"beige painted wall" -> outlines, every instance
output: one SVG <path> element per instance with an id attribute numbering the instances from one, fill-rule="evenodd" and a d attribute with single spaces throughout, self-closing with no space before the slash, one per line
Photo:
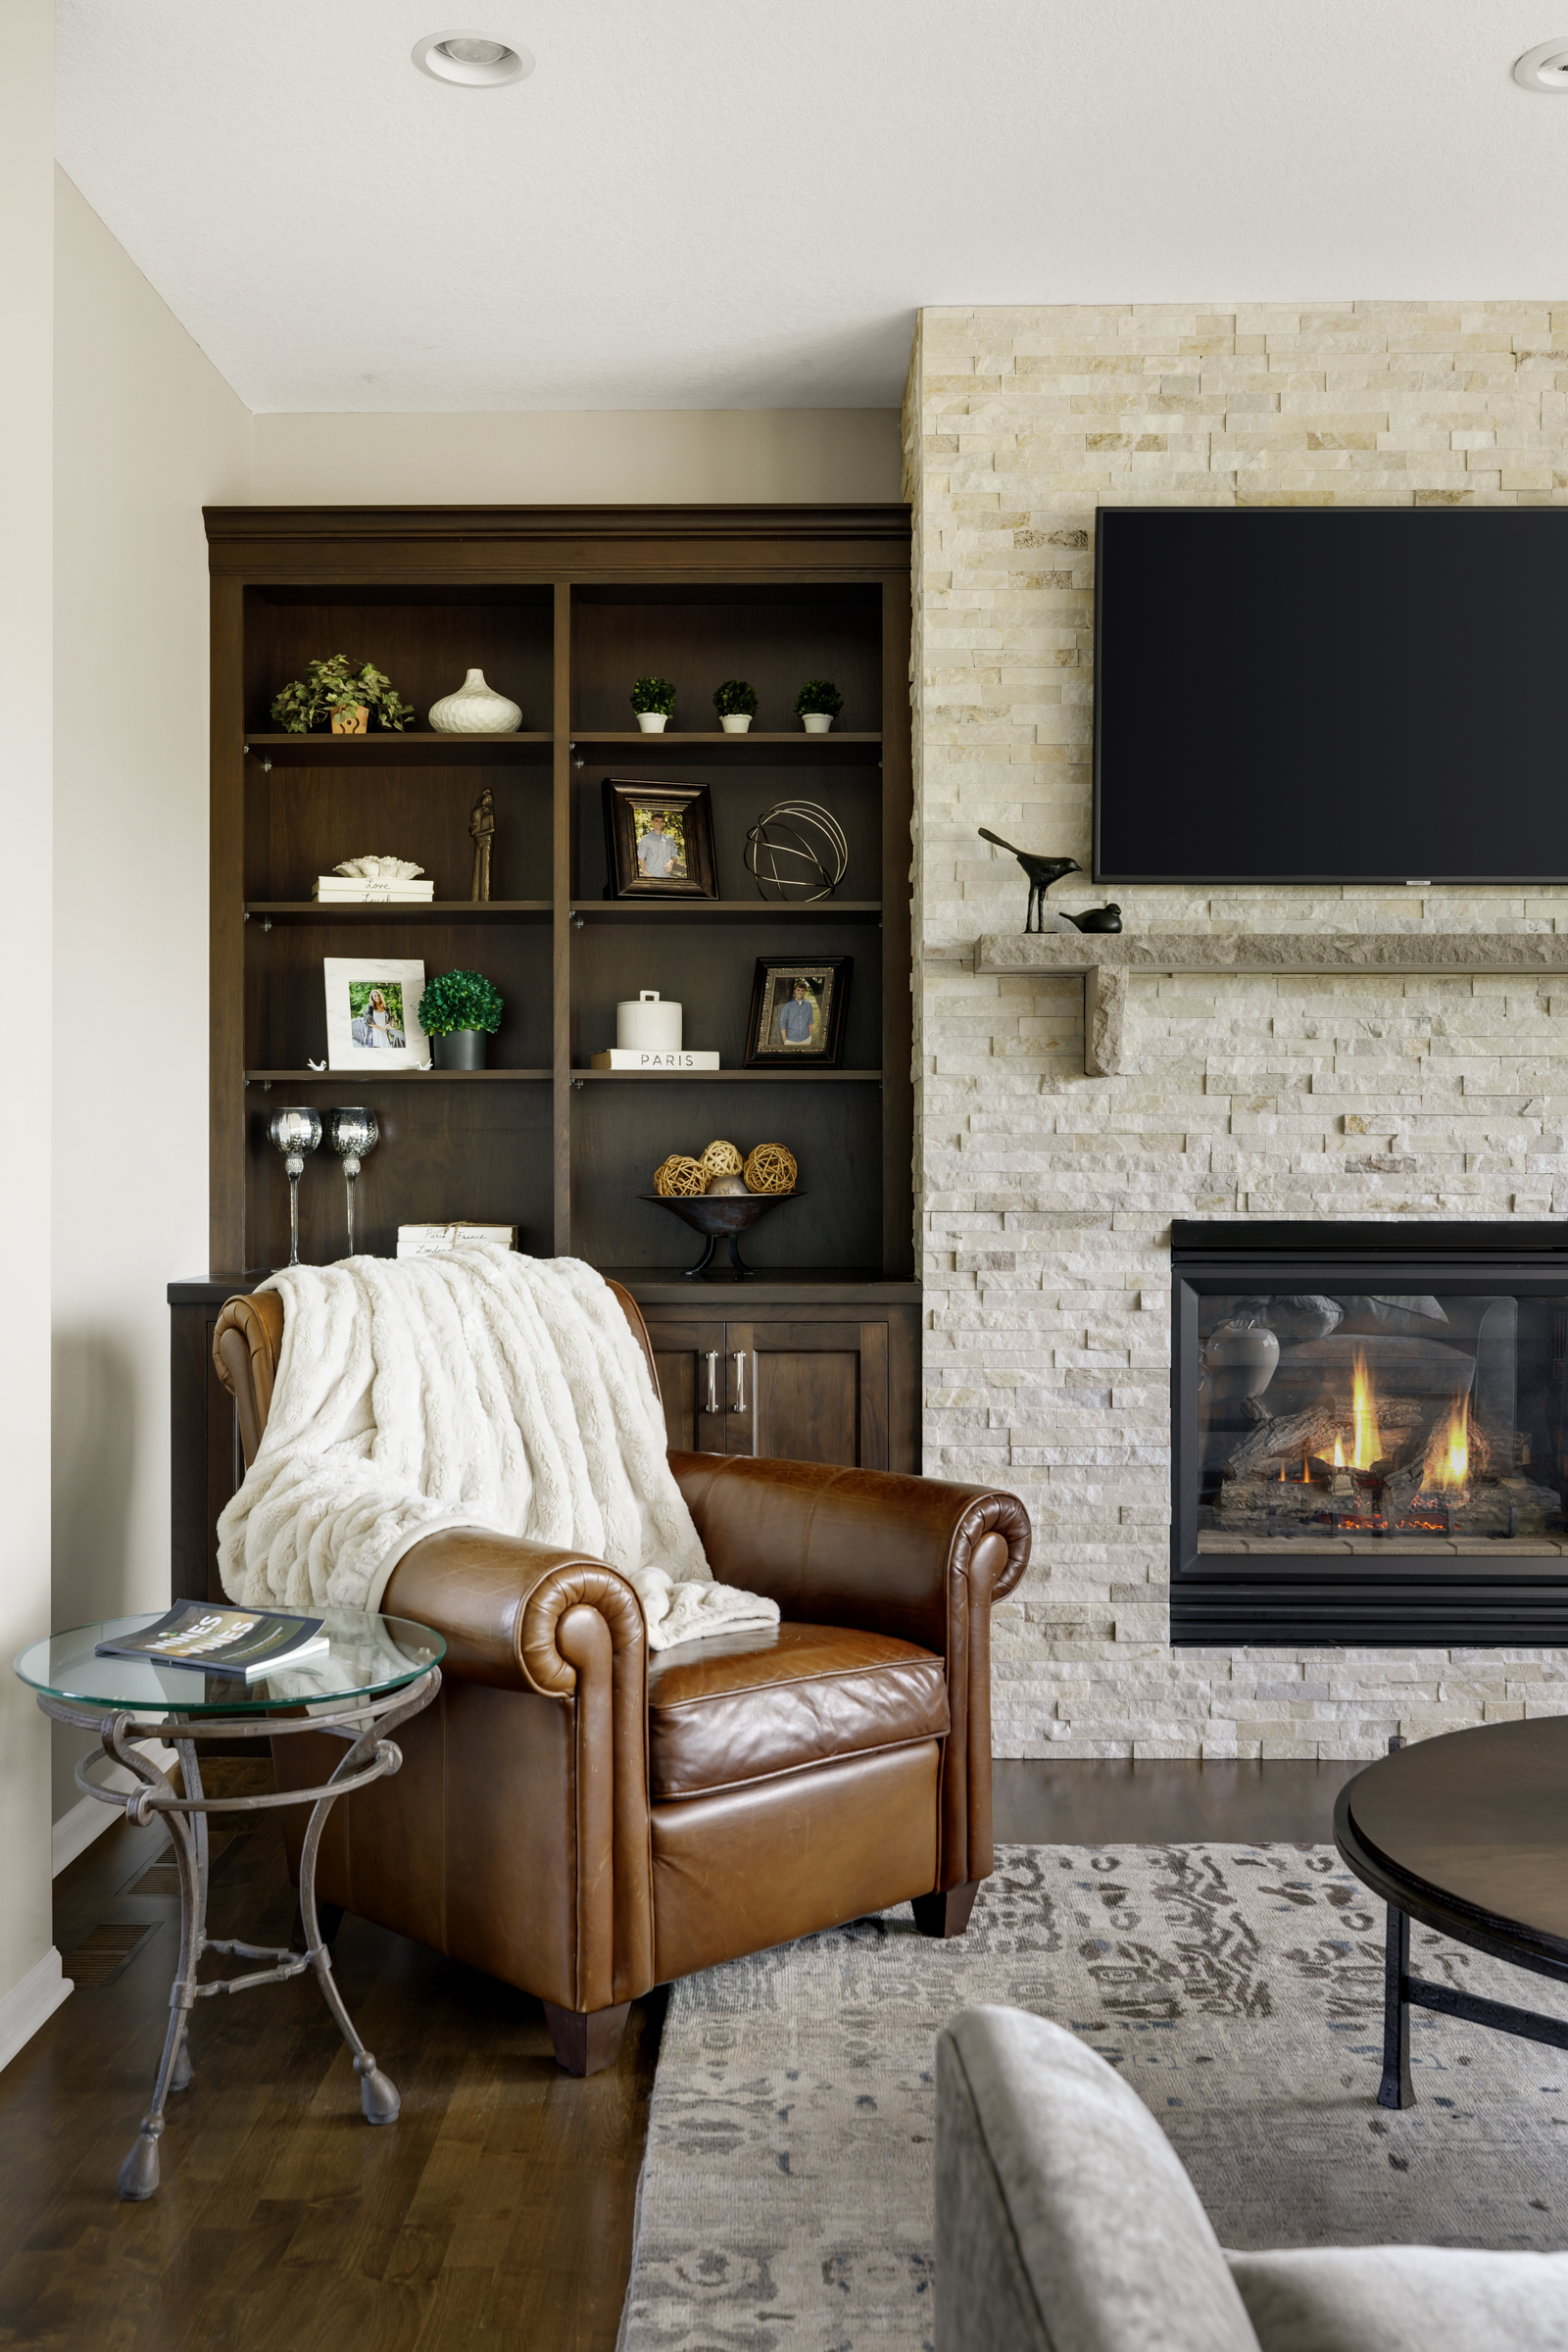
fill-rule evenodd
<path id="1" fill-rule="evenodd" d="M 906 415 L 915 543 L 917 1059 L 925 1235 L 927 1471 L 1014 1487 L 1034 1514 L 1037 1546 L 1025 1583 L 997 1612 L 993 1721 L 1001 1754 L 1374 1757 L 1395 1730 L 1413 1738 L 1497 1717 L 1568 1713 L 1568 1650 L 1172 1651 L 1167 1642 L 1171 1216 L 1536 1218 L 1568 1212 L 1568 1003 L 1557 981 L 1143 976 L 1132 982 L 1122 1074 L 1084 1076 L 1081 983 L 975 974 L 976 935 L 1022 930 L 1026 887 L 1013 859 L 976 838 L 981 823 L 1024 847 L 1090 860 L 1095 507 L 1099 504 L 1568 505 L 1568 313 L 1540 303 L 1356 303 L 930 310 L 922 315 Z M 1564 890 L 1117 887 L 1129 930 L 1568 930 Z M 1052 892 L 1072 912 L 1105 899 L 1084 873 Z"/>
<path id="2" fill-rule="evenodd" d="M 0 2065 L 65 1994 L 51 1941 L 47 1726 L 8 1668 L 15 1651 L 49 1630 L 49 1411 L 48 1407 L 51 1041 L 49 1016 L 51 737 L 50 677 L 53 13 L 52 0 L 17 0 L 7 15 L 6 71 L 0 81 L 0 311 L 6 329 L 5 362 L 0 368 L 0 437 L 7 453 L 5 527 L 0 539 L 0 707 L 6 711 L 6 758 L 0 768 L 0 806 L 6 854 L 6 945 L 13 999 L 5 1060 L 15 1139 L 0 1163 L 8 1252 L 4 1348 L 0 1353 L 0 1851 L 5 1857 L 5 1901 L 0 1907 Z"/>
<path id="3" fill-rule="evenodd" d="M 65 1623 L 167 1602 L 169 1568 L 169 1332 L 167 1281 L 207 1269 L 208 849 L 208 595 L 202 505 L 251 497 L 251 416 L 63 172 L 56 183 L 55 600 L 57 657 L 53 1334 L 55 1620 Z M 78 1800 L 69 1770 L 80 1743 L 56 1732 L 55 1818 Z"/>
<path id="4" fill-rule="evenodd" d="M 273 415 L 255 417 L 255 498 L 262 503 L 556 504 L 870 502 L 901 499 L 900 430 L 897 411 L 834 410 L 460 415 Z"/>

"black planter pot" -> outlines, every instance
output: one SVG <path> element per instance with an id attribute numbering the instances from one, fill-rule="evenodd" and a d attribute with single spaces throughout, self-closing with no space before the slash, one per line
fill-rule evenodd
<path id="1" fill-rule="evenodd" d="M 435 1037 L 431 1041 L 433 1066 L 439 1069 L 456 1070 L 479 1070 L 485 1068 L 486 1031 L 468 1029 Z"/>

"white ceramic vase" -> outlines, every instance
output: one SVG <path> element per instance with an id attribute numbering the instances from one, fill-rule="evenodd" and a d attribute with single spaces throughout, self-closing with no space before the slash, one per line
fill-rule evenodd
<path id="1" fill-rule="evenodd" d="M 646 733 L 662 733 L 665 730 L 668 714 L 656 711 L 638 711 L 636 715 L 640 730 Z"/>
<path id="2" fill-rule="evenodd" d="M 514 732 L 520 725 L 521 710 L 514 702 L 489 688 L 480 668 L 469 668 L 462 688 L 436 702 L 428 711 L 428 724 L 433 731 L 455 734 L 483 734 Z"/>
<path id="3" fill-rule="evenodd" d="M 830 730 L 832 723 L 832 714 L 823 712 L 808 712 L 802 714 L 804 729 L 809 734 L 825 734 Z"/>
<path id="4" fill-rule="evenodd" d="M 752 713 L 729 713 L 720 715 L 721 730 L 731 734 L 743 734 L 749 731 L 752 720 Z"/>

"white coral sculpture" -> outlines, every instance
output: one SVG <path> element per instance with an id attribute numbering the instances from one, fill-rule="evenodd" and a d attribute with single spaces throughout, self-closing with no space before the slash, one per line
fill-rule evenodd
<path id="1" fill-rule="evenodd" d="M 339 875 L 375 881 L 391 881 L 413 879 L 422 875 L 422 866 L 392 857 L 367 855 L 338 863 L 332 870 Z"/>

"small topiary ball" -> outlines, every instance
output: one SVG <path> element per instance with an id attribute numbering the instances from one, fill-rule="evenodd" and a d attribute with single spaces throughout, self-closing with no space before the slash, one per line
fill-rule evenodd
<path id="1" fill-rule="evenodd" d="M 798 1169 L 796 1159 L 787 1148 L 777 1142 L 756 1146 L 744 1164 L 744 1180 L 749 1191 L 760 1194 L 785 1194 L 795 1190 Z"/>
<path id="2" fill-rule="evenodd" d="M 707 1187 L 708 1177 L 701 1163 L 690 1155 L 671 1153 L 657 1170 L 654 1179 L 656 1191 L 662 1197 L 694 1197 L 702 1195 Z"/>
<path id="3" fill-rule="evenodd" d="M 740 1173 L 744 1164 L 743 1155 L 732 1144 L 722 1141 L 713 1141 L 700 1154 L 700 1164 L 710 1178 Z"/>

